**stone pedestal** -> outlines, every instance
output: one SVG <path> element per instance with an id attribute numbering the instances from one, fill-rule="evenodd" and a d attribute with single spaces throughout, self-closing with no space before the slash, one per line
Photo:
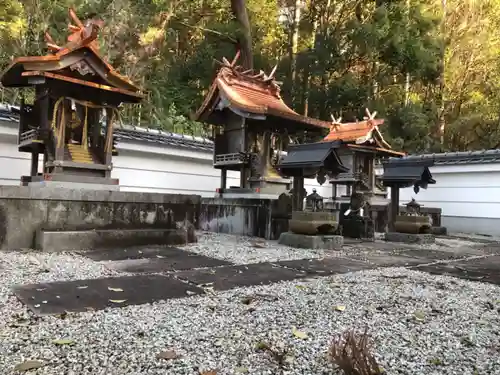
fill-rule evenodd
<path id="1" fill-rule="evenodd" d="M 385 241 L 396 242 L 415 244 L 431 244 L 435 243 L 435 238 L 433 234 L 415 234 L 405 233 L 393 232 L 389 232 L 385 234 Z"/>
<path id="2" fill-rule="evenodd" d="M 343 237 L 336 235 L 310 235 L 298 234 L 290 232 L 281 233 L 278 243 L 283 245 L 292 247 L 297 248 L 314 249 L 335 250 L 341 250 L 343 243 Z"/>

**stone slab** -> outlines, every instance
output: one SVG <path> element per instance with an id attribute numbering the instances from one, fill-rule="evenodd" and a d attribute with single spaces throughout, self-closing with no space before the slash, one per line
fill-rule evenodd
<path id="1" fill-rule="evenodd" d="M 331 258 L 315 259 L 305 259 L 286 261 L 274 262 L 275 265 L 287 268 L 294 269 L 305 272 L 307 275 L 318 276 L 323 275 L 323 276 L 353 272 L 365 269 L 374 268 L 373 266 L 366 262 L 346 258 L 336 257 Z"/>
<path id="2" fill-rule="evenodd" d="M 205 293 L 201 289 L 178 280 L 172 277 L 161 275 L 141 275 L 135 276 L 106 278 L 60 282 L 34 284 L 14 287 L 14 293 L 30 310 L 39 315 L 61 314 L 65 312 L 81 312 L 104 309 L 110 307 L 121 307 L 131 305 L 137 305 L 175 298 L 185 297 L 189 295 Z M 117 291 L 119 289 L 124 291 Z"/>
<path id="3" fill-rule="evenodd" d="M 165 229 L 150 228 L 146 229 L 106 229 L 71 231 L 46 231 L 42 230 L 37 232 L 35 242 L 36 248 L 45 252 L 50 252 L 80 250 L 123 246 L 146 245 L 170 245 L 185 244 L 190 242 L 188 236 L 186 231 L 182 229 Z"/>
<path id="4" fill-rule="evenodd" d="M 279 238 L 278 243 L 283 245 L 298 248 L 314 249 L 335 250 L 341 250 L 343 243 L 343 237 L 336 235 L 306 235 L 298 234 L 290 232 L 283 232 Z"/>
<path id="5" fill-rule="evenodd" d="M 422 266 L 412 267 L 412 269 L 433 274 L 451 276 L 473 281 L 480 281 L 500 285 L 500 256 L 496 255 L 483 258 L 478 258 L 455 262 L 435 264 Z"/>
<path id="6" fill-rule="evenodd" d="M 282 281 L 287 281 L 296 279 L 306 277 L 306 273 L 275 266 L 269 263 L 257 263 L 253 264 L 221 267 L 212 269 L 197 270 L 193 270 L 178 272 L 173 275 L 179 278 L 200 285 L 208 285 L 216 290 L 226 290 L 238 287 L 243 287 L 259 285 L 264 285 Z"/>
<path id="7" fill-rule="evenodd" d="M 135 259 L 149 259 L 171 257 L 186 253 L 186 251 L 179 248 L 168 246 L 132 246 L 134 247 L 104 249 L 98 250 L 83 251 L 79 254 L 95 261 L 117 261 Z"/>
<path id="8" fill-rule="evenodd" d="M 0 199 L 18 199 L 41 200 L 70 201 L 101 202 L 140 203 L 145 203 L 152 204 L 156 203 L 185 204 L 201 204 L 201 196 L 197 195 L 177 194 L 167 194 L 144 192 L 89 190 L 87 189 L 75 189 L 48 187 L 10 186 L 0 186 Z"/>
<path id="9" fill-rule="evenodd" d="M 394 254 L 386 253 L 380 253 L 378 254 L 355 255 L 350 258 L 358 260 L 364 261 L 368 262 L 372 264 L 376 267 L 402 267 L 413 266 L 430 263 L 435 261 L 426 259 Z"/>
<path id="10" fill-rule="evenodd" d="M 415 244 L 431 244 L 435 243 L 435 238 L 433 234 L 413 234 L 394 232 L 387 232 L 385 236 L 385 241 L 406 243 Z"/>
<path id="11" fill-rule="evenodd" d="M 426 249 L 407 249 L 409 250 L 404 250 L 398 253 L 400 255 L 407 256 L 415 258 L 428 260 L 430 262 L 441 260 L 451 260 L 464 258 L 470 255 L 469 254 L 460 252 L 449 251 L 445 251 Z"/>
<path id="12" fill-rule="evenodd" d="M 53 181 L 41 181 L 39 182 L 29 182 L 27 186 L 37 188 L 45 187 L 54 188 L 79 189 L 97 191 L 95 190 L 112 191 L 119 191 L 120 189 L 119 185 L 109 184 L 88 183 L 78 182 Z"/>
<path id="13" fill-rule="evenodd" d="M 212 267 L 228 266 L 232 264 L 229 262 L 200 255 L 185 252 L 182 254 L 172 255 L 165 258 L 147 259 L 135 259 L 111 262 L 108 266 L 108 268 L 121 272 L 134 273 L 162 273 L 171 272 L 179 270 L 185 270 Z"/>

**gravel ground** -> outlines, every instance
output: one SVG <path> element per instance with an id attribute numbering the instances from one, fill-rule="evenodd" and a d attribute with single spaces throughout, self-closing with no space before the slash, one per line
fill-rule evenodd
<path id="1" fill-rule="evenodd" d="M 36 319 L 9 293 L 11 284 L 109 275 L 110 271 L 94 263 L 66 255 L 36 256 L 2 253 L 0 283 L 0 374 L 11 374 L 15 365 L 27 360 L 37 360 L 45 365 L 29 374 L 87 374 L 98 375 L 151 374 L 172 375 L 197 374 L 216 369 L 216 374 L 283 374 L 306 375 L 337 374 L 326 360 L 326 351 L 333 336 L 347 329 L 363 330 L 367 325 L 374 342 L 374 349 L 382 367 L 390 374 L 500 374 L 499 287 L 400 269 L 375 270 L 304 281 L 285 282 L 269 286 L 239 289 L 202 297 L 197 296 L 147 305 Z M 285 351 L 286 367 L 282 373 L 269 352 L 254 349 L 263 343 Z M 159 353 L 169 358 L 179 356 L 174 359 L 157 359 Z M 297 327 L 300 333 L 294 336 L 292 327 Z M 337 306 L 345 306 L 345 310 L 338 312 Z M 47 264 L 53 271 L 46 273 Z M 32 261 L 32 257 L 43 262 Z"/>
<path id="2" fill-rule="evenodd" d="M 198 239 L 197 243 L 181 247 L 189 251 L 210 257 L 225 260 L 237 264 L 247 264 L 251 263 L 283 261 L 287 260 L 320 258 L 324 257 L 347 256 L 372 252 L 376 251 L 376 249 L 369 249 L 370 245 L 352 242 L 346 244 L 342 250 L 298 249 L 285 246 L 278 244 L 277 241 L 270 241 L 249 237 L 203 232 L 197 233 Z M 389 246 L 395 250 L 412 249 L 410 248 L 421 249 L 447 250 L 470 247 L 479 244 L 475 242 L 459 239 L 444 239 L 440 238 L 436 240 L 436 244 L 416 245 L 406 244 L 388 243 L 384 241 L 376 241 L 377 249 L 386 248 Z"/>

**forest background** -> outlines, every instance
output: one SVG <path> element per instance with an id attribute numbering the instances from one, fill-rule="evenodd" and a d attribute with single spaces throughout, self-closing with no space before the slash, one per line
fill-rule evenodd
<path id="1" fill-rule="evenodd" d="M 43 32 L 47 29 L 56 41 L 62 45 L 67 35 L 67 8 L 73 5 L 81 19 L 94 12 L 106 22 L 100 37 L 101 50 L 111 64 L 145 89 L 148 98 L 141 104 L 124 109 L 124 122 L 182 133 L 203 135 L 204 127 L 188 119 L 201 103 L 215 75 L 220 60 L 224 56 L 231 60 L 243 40 L 251 34 L 254 68 L 268 72 L 277 64 L 277 79 L 282 82 L 282 95 L 286 103 L 298 113 L 328 121 L 331 115 L 350 121 L 362 118 L 366 106 L 386 120 L 383 132 L 395 148 L 411 152 L 459 151 L 498 148 L 500 142 L 500 0 L 246 0 L 46 0 L 0 0 L 0 69 L 5 68 L 13 57 L 46 54 Z M 19 104 L 19 92 L 0 88 L 0 102 Z M 245 28 L 237 8 L 245 4 L 251 29 Z"/>

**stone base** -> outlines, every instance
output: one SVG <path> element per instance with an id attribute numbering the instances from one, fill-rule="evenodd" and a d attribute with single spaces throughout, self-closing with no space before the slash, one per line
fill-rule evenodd
<path id="1" fill-rule="evenodd" d="M 331 250 L 341 250 L 343 243 L 343 237 L 336 235 L 307 235 L 297 234 L 290 232 L 285 232 L 280 235 L 278 242 L 280 244 L 296 248 L 318 249 Z"/>
<path id="2" fill-rule="evenodd" d="M 437 236 L 441 235 L 442 236 L 446 236 L 447 234 L 447 229 L 448 228 L 439 226 L 440 227 L 433 227 L 431 228 L 431 232 L 433 235 L 437 235 Z"/>
<path id="3" fill-rule="evenodd" d="M 58 181 L 41 181 L 37 182 L 30 182 L 26 185 L 33 188 L 63 188 L 70 189 L 91 190 L 96 191 L 94 190 L 115 191 L 120 191 L 119 185 L 104 184 L 94 183 L 81 183 Z"/>
<path id="4" fill-rule="evenodd" d="M 194 195 L 164 194 L 83 189 L 69 189 L 44 186 L 40 187 L 24 186 L 0 186 L 0 250 L 30 249 L 36 246 L 35 241 L 38 231 L 55 232 L 113 230 L 147 230 L 174 231 L 178 229 L 186 229 L 191 225 L 196 226 L 199 222 L 201 197 Z M 154 236 L 160 236 L 148 232 Z"/>
<path id="5" fill-rule="evenodd" d="M 115 229 L 80 231 L 38 231 L 36 235 L 36 248 L 41 251 L 48 252 L 100 249 L 119 247 L 123 248 L 133 246 L 162 245 L 182 245 L 187 243 L 196 242 L 196 237 L 193 230 L 179 229 Z"/>
<path id="6" fill-rule="evenodd" d="M 433 234 L 413 234 L 394 232 L 389 232 L 385 234 L 385 241 L 396 242 L 406 243 L 419 244 L 431 244 L 435 243 L 435 238 Z"/>

